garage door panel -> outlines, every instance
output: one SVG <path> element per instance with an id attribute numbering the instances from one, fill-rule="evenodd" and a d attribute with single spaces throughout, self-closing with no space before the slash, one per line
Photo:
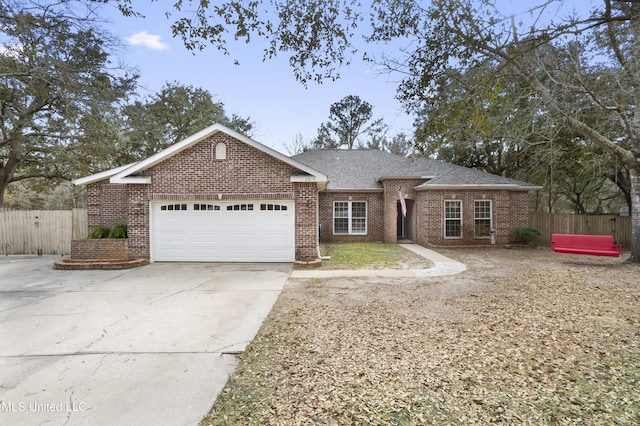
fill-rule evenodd
<path id="1" fill-rule="evenodd" d="M 272 201 L 212 202 L 193 201 L 186 204 L 186 209 L 182 201 L 174 210 L 169 210 L 170 203 L 151 203 L 151 233 L 152 259 L 156 261 L 221 261 L 244 262 L 292 262 L 295 256 L 294 207 L 293 202 Z"/>

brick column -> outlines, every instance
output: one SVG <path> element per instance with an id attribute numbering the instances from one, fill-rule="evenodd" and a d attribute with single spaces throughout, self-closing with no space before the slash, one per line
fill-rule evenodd
<path id="1" fill-rule="evenodd" d="M 294 189 L 295 195 L 295 254 L 296 260 L 303 261 L 309 261 L 317 259 L 318 229 L 318 192 L 316 183 L 295 183 Z"/>
<path id="2" fill-rule="evenodd" d="M 129 199 L 128 212 L 128 242 L 129 256 L 133 258 L 143 258 L 148 259 L 150 258 L 149 199 L 148 194 L 149 186 L 145 185 L 127 185 Z"/>
<path id="3" fill-rule="evenodd" d="M 397 181 L 383 181 L 384 191 L 384 243 L 397 243 L 397 213 L 398 191 L 398 186 Z"/>

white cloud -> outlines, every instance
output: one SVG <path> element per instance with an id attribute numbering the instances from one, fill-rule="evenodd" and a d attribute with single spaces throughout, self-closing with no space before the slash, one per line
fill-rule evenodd
<path id="1" fill-rule="evenodd" d="M 150 34 L 146 31 L 142 31 L 125 38 L 125 40 L 131 45 L 135 46 L 139 46 L 151 49 L 160 51 L 165 50 L 169 48 L 169 46 L 160 40 L 160 36 L 158 35 Z"/>

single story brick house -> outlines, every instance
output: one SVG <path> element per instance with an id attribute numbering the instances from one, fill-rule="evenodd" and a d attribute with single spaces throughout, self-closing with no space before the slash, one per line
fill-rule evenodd
<path id="1" fill-rule="evenodd" d="M 327 150 L 309 151 L 289 157 L 219 124 L 215 124 L 144 160 L 75 180 L 74 184 L 87 186 L 88 229 L 98 225 L 111 226 L 118 220 L 128 224 L 128 257 L 146 258 L 153 261 L 287 262 L 317 259 L 319 241 L 374 241 L 395 242 L 403 238 L 425 245 L 444 246 L 461 245 L 483 245 L 508 243 L 512 229 L 528 224 L 529 191 L 536 190 L 537 186 L 426 158 L 411 159 L 376 150 Z"/>

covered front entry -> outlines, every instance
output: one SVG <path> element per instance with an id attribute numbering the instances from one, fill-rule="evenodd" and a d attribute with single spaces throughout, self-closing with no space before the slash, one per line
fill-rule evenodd
<path id="1" fill-rule="evenodd" d="M 293 262 L 295 258 L 295 238 L 294 205 L 293 201 L 267 201 L 263 200 L 251 201 L 194 201 L 164 201 L 151 203 L 150 227 L 151 261 L 239 262 Z"/>
<path id="2" fill-rule="evenodd" d="M 398 200 L 397 205 L 397 241 L 407 240 L 414 241 L 415 239 L 413 228 L 413 216 L 414 204 L 413 200 L 406 199 L 405 201 L 407 212 L 405 217 L 402 212 L 401 204 Z"/>

